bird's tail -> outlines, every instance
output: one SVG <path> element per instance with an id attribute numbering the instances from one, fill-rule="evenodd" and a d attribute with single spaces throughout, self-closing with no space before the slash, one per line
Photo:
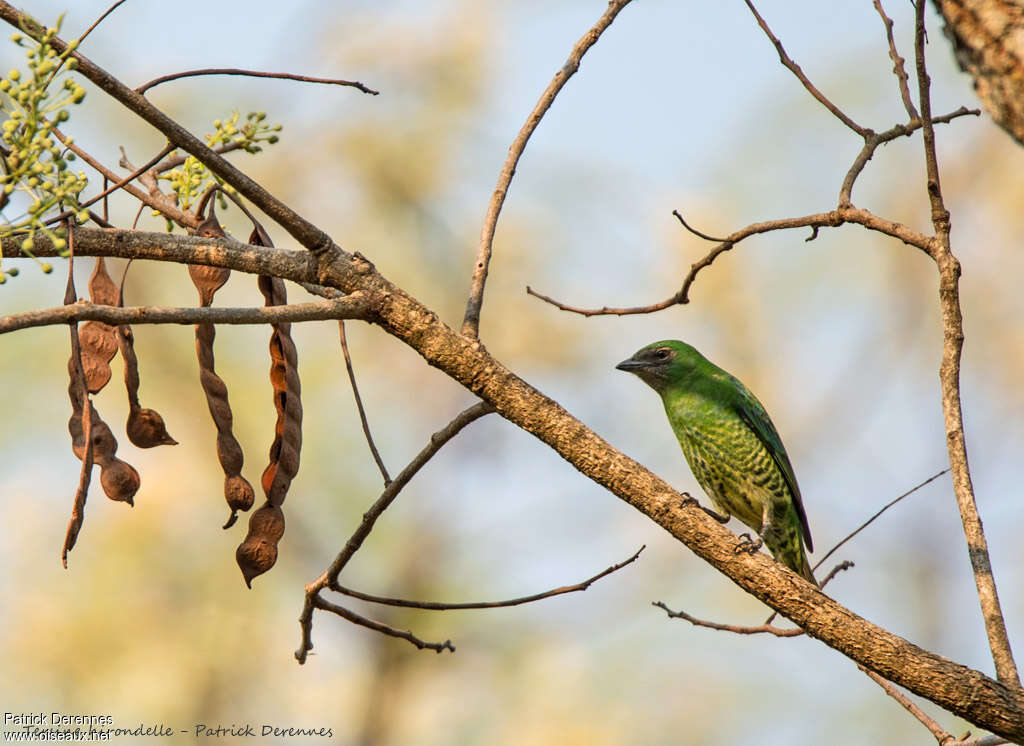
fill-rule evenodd
<path id="1" fill-rule="evenodd" d="M 769 531 L 765 537 L 765 543 L 775 559 L 801 576 L 814 585 L 820 587 L 812 572 L 810 560 L 807 555 L 805 545 L 797 527 L 793 526 L 778 532 Z"/>
<path id="2" fill-rule="evenodd" d="M 820 587 L 812 572 L 810 560 L 802 546 L 800 554 L 801 559 L 800 566 L 798 570 L 799 574 L 815 586 Z"/>

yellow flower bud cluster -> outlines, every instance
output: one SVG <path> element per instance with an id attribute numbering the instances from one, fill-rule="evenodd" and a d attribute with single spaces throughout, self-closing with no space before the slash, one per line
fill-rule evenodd
<path id="1" fill-rule="evenodd" d="M 205 136 L 208 147 L 222 151 L 240 149 L 253 154 L 260 152 L 262 148 L 258 143 L 276 144 L 279 139 L 278 134 L 283 126 L 266 124 L 266 112 L 249 112 L 242 123 L 239 112 L 235 110 L 228 118 L 213 120 L 214 132 Z M 226 192 L 233 193 L 234 189 L 209 172 L 203 164 L 192 156 L 188 156 L 180 167 L 162 174 L 159 178 L 168 182 L 182 208 L 187 209 L 214 183 L 220 184 Z M 217 194 L 220 207 L 226 207 L 226 202 L 222 194 Z"/>
<path id="2" fill-rule="evenodd" d="M 43 28 L 37 24 L 29 24 L 25 34 L 15 32 L 9 40 L 26 50 L 27 72 L 14 67 L 0 81 L 0 143 L 3 147 L 0 174 L 0 205 L 8 212 L 24 211 L 18 217 L 0 222 L 0 235 L 20 234 L 20 249 L 31 257 L 40 231 L 55 249 L 62 252 L 67 248 L 63 228 L 52 229 L 44 223 L 46 215 L 60 208 L 75 210 L 80 221 L 87 213 L 80 209 L 78 197 L 87 184 L 85 172 L 72 172 L 69 164 L 76 156 L 67 150 L 71 138 L 60 141 L 55 130 L 70 119 L 69 106 L 81 103 L 86 95 L 85 89 L 66 73 L 77 68 L 77 61 L 73 55 L 78 42 L 71 42 L 60 52 L 55 46 L 63 15 L 54 27 Z M 5 271 L 0 267 L 0 283 L 18 275 L 15 267 Z M 40 266 L 44 272 L 53 268 L 45 263 Z"/>

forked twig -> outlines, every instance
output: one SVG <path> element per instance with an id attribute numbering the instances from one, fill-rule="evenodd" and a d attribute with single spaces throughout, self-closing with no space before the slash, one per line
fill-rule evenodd
<path id="1" fill-rule="evenodd" d="M 353 623 L 386 635 L 406 640 L 421 650 L 428 649 L 440 653 L 446 649 L 455 653 L 455 647 L 449 639 L 442 643 L 428 642 L 421 639 L 408 630 L 401 630 L 381 622 L 368 618 L 316 595 L 311 603 L 315 608 L 333 613 Z M 305 654 L 304 652 L 299 662 L 304 662 Z"/>
<path id="2" fill-rule="evenodd" d="M 308 653 L 312 648 L 312 621 L 314 609 L 326 603 L 319 594 L 325 588 L 334 588 L 341 571 L 359 549 L 372 530 L 376 522 L 416 473 L 449 441 L 470 423 L 494 411 L 494 407 L 486 402 L 480 402 L 463 411 L 443 428 L 432 435 L 428 443 L 384 489 L 378 498 L 363 515 L 363 519 L 329 567 L 314 581 L 306 586 L 303 610 L 300 616 L 301 644 L 295 655 L 300 664 L 305 662 Z"/>
<path id="3" fill-rule="evenodd" d="M 584 54 L 593 46 L 619 13 L 632 0 L 612 0 L 598 21 L 574 46 L 567 60 L 555 75 L 530 114 L 512 144 L 490 201 L 482 229 L 461 334 L 474 338 L 478 336 L 480 317 L 497 221 L 518 162 L 530 137 L 564 85 L 577 70 Z"/>
<path id="4" fill-rule="evenodd" d="M 817 237 L 819 229 L 827 227 L 839 227 L 847 223 L 853 223 L 897 239 L 932 256 L 933 244 L 930 237 L 905 225 L 879 216 L 866 209 L 853 207 L 850 197 L 854 183 L 879 146 L 901 137 L 907 136 L 924 126 L 919 119 L 906 124 L 897 125 L 881 133 L 866 131 L 865 142 L 841 184 L 838 209 L 812 215 L 753 223 L 723 238 L 716 238 L 695 229 L 686 221 L 677 209 L 672 213 L 687 231 L 705 240 L 719 242 L 716 246 L 691 266 L 679 290 L 664 300 L 643 306 L 586 308 L 570 305 L 538 292 L 528 285 L 526 293 L 562 310 L 584 316 L 649 314 L 689 302 L 689 291 L 699 272 L 710 265 L 722 254 L 731 250 L 737 243 L 753 235 L 779 230 L 808 227 L 813 229 L 808 241 Z M 947 123 L 956 118 L 968 115 L 980 116 L 980 110 L 961 107 L 957 110 L 930 120 L 934 123 Z"/>

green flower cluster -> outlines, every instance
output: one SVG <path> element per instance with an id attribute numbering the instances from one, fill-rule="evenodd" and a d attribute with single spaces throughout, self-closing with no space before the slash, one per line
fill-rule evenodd
<path id="1" fill-rule="evenodd" d="M 277 133 L 283 129 L 281 125 L 265 124 L 266 112 L 251 112 L 246 115 L 245 122 L 240 124 L 240 114 L 236 109 L 228 119 L 213 121 L 215 132 L 205 136 L 208 147 L 222 150 L 226 148 L 241 149 L 253 154 L 261 152 L 262 148 L 259 143 L 276 144 L 279 139 Z M 177 196 L 179 206 L 186 209 L 202 195 L 213 182 L 219 183 L 226 191 L 232 192 L 233 188 L 211 173 L 197 158 L 189 155 L 181 166 L 161 175 L 160 179 L 168 181 L 171 188 Z M 218 195 L 221 206 L 225 205 L 223 197 Z"/>
<path id="2" fill-rule="evenodd" d="M 52 229 L 43 222 L 46 214 L 60 204 L 66 209 L 80 210 L 78 196 L 88 183 L 84 172 L 73 173 L 67 164 L 75 158 L 74 154 L 65 152 L 65 145 L 55 141 L 54 129 L 69 120 L 68 106 L 80 103 L 86 95 L 84 88 L 64 73 L 75 69 L 77 62 L 71 55 L 78 44 L 72 41 L 61 54 L 52 46 L 62 22 L 62 15 L 55 27 L 45 29 L 39 42 L 17 33 L 10 38 L 13 43 L 26 49 L 29 72 L 25 76 L 20 69 L 12 69 L 0 82 L 0 107 L 4 120 L 0 128 L 0 162 L 3 172 L 0 176 L 0 210 L 25 206 L 19 217 L 0 221 L 0 237 L 16 233 L 24 236 L 20 246 L 23 252 L 31 257 L 36 233 L 43 232 L 59 250 L 65 250 L 66 242 L 63 228 Z M 0 284 L 18 273 L 13 269 L 6 273 L 0 267 Z M 50 264 L 42 263 L 43 272 L 50 272 Z M 59 88 L 53 83 L 62 78 Z"/>

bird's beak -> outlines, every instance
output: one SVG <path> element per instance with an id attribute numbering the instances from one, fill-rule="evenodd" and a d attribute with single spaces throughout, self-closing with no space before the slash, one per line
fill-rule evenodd
<path id="1" fill-rule="evenodd" d="M 646 367 L 645 364 L 636 360 L 630 358 L 621 362 L 615 366 L 616 369 L 628 372 L 634 372 L 642 368 Z"/>

